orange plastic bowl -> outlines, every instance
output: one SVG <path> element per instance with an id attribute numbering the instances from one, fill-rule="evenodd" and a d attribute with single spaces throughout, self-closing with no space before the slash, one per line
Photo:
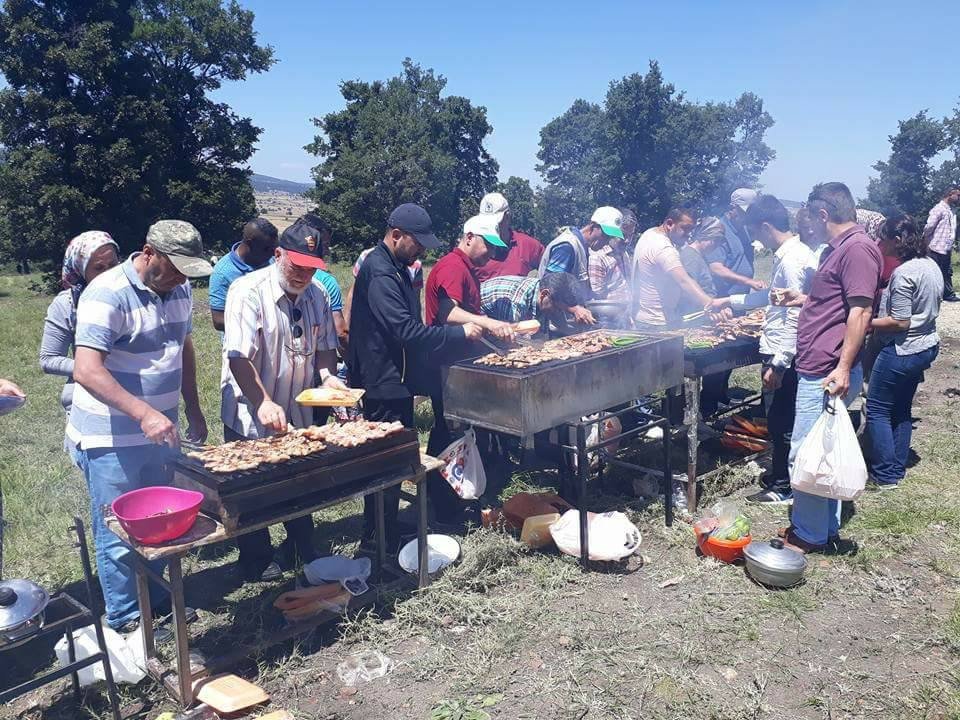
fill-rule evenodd
<path id="1" fill-rule="evenodd" d="M 733 563 L 743 557 L 743 549 L 752 542 L 752 538 L 749 534 L 744 537 L 734 541 L 723 540 L 697 533 L 697 543 L 698 547 L 703 554 L 717 559 L 727 563 Z"/>

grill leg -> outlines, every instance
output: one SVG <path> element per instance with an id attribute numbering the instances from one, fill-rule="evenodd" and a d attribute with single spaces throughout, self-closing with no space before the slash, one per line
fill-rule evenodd
<path id="1" fill-rule="evenodd" d="M 664 395 L 662 404 L 663 424 L 663 467 L 662 486 L 664 498 L 665 523 L 667 527 L 672 526 L 674 514 L 672 486 L 671 437 L 671 422 L 674 388 L 670 388 Z"/>
<path id="2" fill-rule="evenodd" d="M 75 644 L 73 634 L 73 627 L 69 623 L 66 627 L 65 637 L 67 642 L 68 660 L 71 665 L 76 661 L 76 657 Z M 71 673 L 71 680 L 76 701 L 80 704 L 81 698 L 81 693 L 78 673 L 75 671 Z"/>
<path id="3" fill-rule="evenodd" d="M 577 493 L 579 510 L 581 555 L 581 565 L 586 568 L 589 558 L 587 510 L 586 506 L 587 482 L 587 474 L 589 467 L 589 461 L 586 450 L 586 428 L 582 422 L 576 425 L 577 465 L 577 475 L 578 489 Z"/>
<path id="4" fill-rule="evenodd" d="M 428 526 L 428 496 L 425 476 L 421 475 L 417 485 L 418 533 L 418 584 L 421 589 L 429 585 L 427 536 Z"/>
<path id="5" fill-rule="evenodd" d="M 188 630 L 186 621 L 185 604 L 181 558 L 175 557 L 169 560 L 168 564 L 174 627 L 176 647 L 176 661 L 180 701 L 183 708 L 189 708 L 193 703 L 193 696 L 192 673 L 189 655 Z"/>
<path id="6" fill-rule="evenodd" d="M 377 572 L 378 580 L 382 580 L 382 573 L 386 563 L 385 511 L 385 504 L 383 491 L 377 491 L 374 496 L 375 503 L 377 547 L 376 559 L 377 561 Z"/>
<path id="7" fill-rule="evenodd" d="M 688 511 L 692 513 L 696 511 L 697 497 L 697 464 L 699 443 L 698 436 L 700 383 L 702 379 L 698 376 L 684 378 L 684 390 L 686 405 L 684 418 L 688 428 L 687 433 L 687 485 L 686 490 Z"/>

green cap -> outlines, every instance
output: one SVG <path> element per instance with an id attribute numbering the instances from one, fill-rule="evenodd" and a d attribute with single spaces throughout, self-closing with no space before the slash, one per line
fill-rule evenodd
<path id="1" fill-rule="evenodd" d="M 479 235 L 483 237 L 486 243 L 496 247 L 505 249 L 509 246 L 499 237 L 498 222 L 496 216 L 492 215 L 475 215 L 467 220 L 463 228 L 464 235 L 468 234 Z"/>
<path id="2" fill-rule="evenodd" d="M 212 272 L 212 266 L 203 256 L 203 248 L 201 234 L 191 223 L 180 220 L 160 220 L 149 227 L 145 241 L 158 251 L 168 256 L 175 267 L 188 278 L 208 277 Z"/>

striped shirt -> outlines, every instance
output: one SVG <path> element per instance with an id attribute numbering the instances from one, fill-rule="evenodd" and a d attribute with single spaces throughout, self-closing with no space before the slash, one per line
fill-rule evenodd
<path id="1" fill-rule="evenodd" d="M 294 303 L 280 286 L 280 267 L 275 264 L 237 279 L 228 290 L 224 319 L 225 325 L 221 381 L 221 418 L 227 427 L 248 438 L 264 437 L 272 433 L 257 420 L 256 408 L 244 397 L 229 368 L 229 358 L 246 358 L 251 361 L 267 394 L 273 402 L 283 408 L 289 423 L 299 428 L 312 425 L 313 409 L 295 403 L 296 396 L 305 389 L 315 387 L 319 378 L 318 353 L 337 348 L 337 338 L 333 319 L 326 293 L 318 283 L 311 282 Z M 304 330 L 299 338 L 294 337 L 295 326 Z M 301 319 L 294 320 L 297 310 Z"/>
<path id="2" fill-rule="evenodd" d="M 950 253 L 956 236 L 957 220 L 952 208 L 946 201 L 941 200 L 931 210 L 926 223 L 925 229 L 933 228 L 929 244 L 929 250 L 942 254 Z"/>
<path id="3" fill-rule="evenodd" d="M 539 314 L 539 295 L 540 281 L 538 277 L 500 276 L 481 282 L 481 307 L 483 314 L 497 320 L 513 323 L 537 318 Z"/>
<path id="4" fill-rule="evenodd" d="M 145 285 L 132 264 L 140 253 L 135 253 L 122 264 L 98 276 L 83 292 L 78 306 L 75 346 L 91 348 L 105 353 L 104 366 L 123 389 L 165 415 L 176 425 L 181 390 L 183 346 L 192 329 L 192 298 L 189 280 L 161 297 Z M 76 385 L 66 436 L 76 446 L 83 449 L 148 445 L 153 444 L 142 432 L 138 421 L 98 400 L 81 385 Z"/>

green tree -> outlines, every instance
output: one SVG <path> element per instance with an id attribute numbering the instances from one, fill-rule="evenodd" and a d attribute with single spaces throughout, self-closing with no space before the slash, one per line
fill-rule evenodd
<path id="1" fill-rule="evenodd" d="M 641 227 L 659 222 L 670 206 L 680 201 L 711 209 L 725 206 L 730 192 L 738 186 L 753 186 L 774 154 L 762 138 L 773 122 L 759 98 L 747 92 L 732 103 L 692 103 L 664 79 L 657 63 L 652 61 L 646 74 L 634 73 L 611 83 L 602 106 L 577 100 L 565 114 L 545 125 L 541 133 L 538 169 L 547 181 L 538 198 L 546 226 L 583 222 L 597 205 L 636 206 Z"/>
<path id="2" fill-rule="evenodd" d="M 937 200 L 941 190 L 940 183 L 945 183 L 950 175 L 950 166 L 946 163 L 937 172 L 933 166 L 934 157 L 947 147 L 950 137 L 944 123 L 928 116 L 926 109 L 908 119 L 900 121 L 897 134 L 889 137 L 892 152 L 887 160 L 877 162 L 873 167 L 880 175 L 869 180 L 867 198 L 863 201 L 864 205 L 884 213 L 905 212 L 922 217 Z"/>
<path id="3" fill-rule="evenodd" d="M 402 202 L 417 202 L 429 211 L 438 235 L 451 240 L 457 236 L 468 198 L 476 205 L 483 193 L 495 185 L 498 166 L 482 144 L 492 129 L 486 118 L 486 108 L 473 106 L 468 99 L 458 96 L 440 97 L 447 80 L 430 69 L 425 70 L 407 58 L 400 75 L 384 81 L 365 82 L 356 80 L 342 82 L 340 88 L 347 107 L 312 120 L 321 133 L 305 148 L 322 160 L 312 171 L 317 186 L 307 193 L 317 204 L 317 211 L 333 225 L 337 247 L 354 250 L 382 238 L 388 213 Z"/>
<path id="4" fill-rule="evenodd" d="M 196 224 L 209 246 L 226 244 L 256 209 L 245 165 L 261 130 L 208 96 L 226 81 L 242 80 L 249 72 L 262 72 L 272 65 L 272 48 L 257 45 L 252 15 L 233 0 L 223 5 L 219 0 L 5 0 L 0 17 L 0 68 L 9 86 L 0 92 L 0 142 L 8 154 L 0 169 L 0 255 L 58 261 L 68 238 L 87 229 L 107 229 L 127 251 L 142 243 L 148 225 L 163 217 L 177 217 Z"/>

